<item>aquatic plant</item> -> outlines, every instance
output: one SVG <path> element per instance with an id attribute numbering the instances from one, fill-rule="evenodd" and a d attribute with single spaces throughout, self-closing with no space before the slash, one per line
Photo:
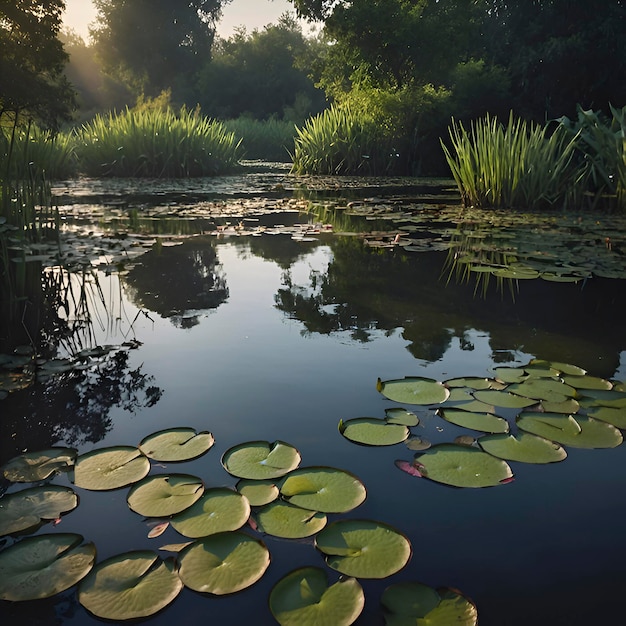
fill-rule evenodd
<path id="1" fill-rule="evenodd" d="M 172 110 L 146 109 L 138 110 L 128 109 L 118 114 L 98 115 L 90 122 L 82 126 L 77 132 L 77 152 L 82 173 L 92 176 L 155 177 L 171 177 L 210 176 L 232 170 L 237 164 L 241 156 L 241 141 L 221 123 L 202 116 L 198 110 L 191 111 L 183 107 L 177 114 Z"/>
<path id="2" fill-rule="evenodd" d="M 269 161 L 286 162 L 291 161 L 291 155 L 294 150 L 294 141 L 296 134 L 296 124 L 290 121 L 274 119 L 258 120 L 247 117 L 240 117 L 236 119 L 223 121 L 226 130 L 242 138 L 241 148 L 243 158 Z"/>

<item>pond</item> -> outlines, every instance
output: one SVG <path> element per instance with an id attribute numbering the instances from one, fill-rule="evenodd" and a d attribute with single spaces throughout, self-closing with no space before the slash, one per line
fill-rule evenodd
<path id="1" fill-rule="evenodd" d="M 56 357 L 69 359 L 82 352 L 84 367 L 51 367 L 38 383 L 11 393 L 0 404 L 0 464 L 25 451 L 68 445 L 81 453 L 109 446 L 135 446 L 153 432 L 183 426 L 212 433 L 216 442 L 204 456 L 180 463 L 153 463 L 151 473 L 177 472 L 201 477 L 206 487 L 234 487 L 238 480 L 223 468 L 220 457 L 233 446 L 252 441 L 287 442 L 299 450 L 302 467 L 331 466 L 356 474 L 368 493 L 359 508 L 327 518 L 376 520 L 393 526 L 408 538 L 413 549 L 409 564 L 386 580 L 362 580 L 366 605 L 356 624 L 384 624 L 379 597 L 387 586 L 404 580 L 457 589 L 477 603 L 480 626 L 612 624 L 623 621 L 622 590 L 626 581 L 623 529 L 626 516 L 626 445 L 597 450 L 568 447 L 565 461 L 540 465 L 510 461 L 515 481 L 485 489 L 456 488 L 401 471 L 395 461 L 411 461 L 416 453 L 403 443 L 387 446 L 357 445 L 339 433 L 339 422 L 361 417 L 385 418 L 385 409 L 402 406 L 420 418 L 410 434 L 435 444 L 483 434 L 451 423 L 435 413 L 437 407 L 396 403 L 377 391 L 377 382 L 413 376 L 443 381 L 466 377 L 493 378 L 496 367 L 522 367 L 534 359 L 576 364 L 598 378 L 626 380 L 625 279 L 597 275 L 575 282 L 557 282 L 535 278 L 477 290 L 473 281 L 456 280 L 446 263 L 460 208 L 448 181 L 294 178 L 278 166 L 256 167 L 236 176 L 207 181 L 70 181 L 55 188 L 63 220 L 63 240 L 76 259 L 90 256 L 94 268 L 74 284 L 75 304 L 58 316 L 72 332 L 57 336 Z M 184 620 L 186 624 L 273 624 L 267 598 L 276 582 L 296 567 L 323 566 L 334 583 L 338 574 L 326 566 L 312 539 L 278 539 L 248 527 L 246 533 L 263 539 L 272 558 L 259 582 L 234 595 L 212 596 L 185 588 L 171 605 L 146 621 L 158 625 Z M 35 533 L 79 533 L 97 546 L 97 562 L 127 551 L 159 548 L 187 540 L 169 526 L 161 536 L 149 538 L 152 522 L 127 508 L 127 489 L 93 491 L 73 486 L 68 473 L 60 473 L 52 483 L 75 488 L 80 506 Z M 78 603 L 75 586 L 49 599 L 19 603 L 0 602 L 3 623 L 84 625 L 100 623 Z M 612 248 L 599 236 L 594 251 L 623 266 L 619 233 L 611 220 Z M 516 409 L 495 409 L 515 430 Z M 411 208 L 422 217 L 407 229 L 406 213 Z M 4 481 L 7 495 L 25 487 Z M 407 236 L 414 237 L 408 245 L 393 245 Z"/>

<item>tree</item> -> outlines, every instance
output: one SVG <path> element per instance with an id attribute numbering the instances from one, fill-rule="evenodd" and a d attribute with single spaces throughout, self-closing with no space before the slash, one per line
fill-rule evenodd
<path id="1" fill-rule="evenodd" d="M 58 37 L 62 13 L 65 7 L 65 0 L 0 0 L 0 118 L 4 115 L 11 115 L 13 123 L 20 120 L 35 120 L 47 127 L 56 129 L 61 121 L 69 119 L 73 105 L 73 91 L 63 72 L 67 56 Z"/>
<path id="2" fill-rule="evenodd" d="M 99 15 L 97 25 L 90 31 L 98 54 L 106 70 L 112 74 L 125 77 L 126 81 L 134 87 L 135 95 L 157 96 L 161 91 L 171 88 L 174 99 L 183 103 L 192 98 L 190 91 L 194 75 L 204 63 L 210 59 L 215 32 L 215 27 L 223 6 L 231 0 L 108 0 L 94 0 Z M 186 102 L 192 105 L 196 102 Z"/>

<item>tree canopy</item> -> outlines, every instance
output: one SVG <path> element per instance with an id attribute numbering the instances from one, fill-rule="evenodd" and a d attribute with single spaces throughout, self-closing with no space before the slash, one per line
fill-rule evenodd
<path id="1" fill-rule="evenodd" d="M 58 38 L 62 15 L 65 5 L 64 0 L 0 0 L 0 108 L 0 116 L 10 114 L 16 122 L 20 116 L 26 119 L 33 119 L 50 128 L 56 128 L 61 121 L 70 117 L 73 101 L 73 91 L 63 72 L 67 57 Z"/>

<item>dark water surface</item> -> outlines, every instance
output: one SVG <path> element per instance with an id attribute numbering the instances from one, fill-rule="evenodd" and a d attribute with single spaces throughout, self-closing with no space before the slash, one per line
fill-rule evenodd
<path id="1" fill-rule="evenodd" d="M 183 472 L 201 476 L 207 487 L 234 486 L 237 481 L 221 467 L 220 457 L 230 446 L 251 440 L 287 441 L 299 449 L 303 466 L 328 465 L 352 471 L 362 479 L 369 495 L 361 507 L 340 517 L 374 519 L 392 524 L 409 537 L 414 551 L 407 568 L 385 581 L 363 581 L 367 605 L 357 624 L 384 624 L 378 598 L 386 585 L 406 580 L 457 588 L 477 602 L 480 626 L 626 624 L 622 598 L 626 577 L 624 533 L 626 514 L 626 445 L 610 450 L 569 450 L 566 461 L 544 467 L 511 462 L 516 481 L 491 489 L 455 489 L 402 473 L 393 465 L 396 459 L 412 460 L 413 453 L 403 445 L 377 448 L 354 445 L 337 433 L 338 420 L 364 416 L 384 418 L 384 409 L 395 405 L 376 391 L 376 381 L 415 375 L 443 380 L 462 376 L 488 377 L 494 366 L 524 364 L 534 357 L 578 364 L 594 375 L 622 380 L 626 378 L 625 282 L 595 278 L 584 285 L 521 281 L 514 303 L 508 295 L 492 291 L 485 299 L 473 295 L 473 286 L 440 280 L 446 252 L 413 253 L 366 247 L 360 238 L 321 233 L 312 240 L 295 240 L 288 234 L 215 237 L 210 225 L 220 220 L 199 210 L 188 230 L 206 232 L 149 250 L 125 275 L 99 273 L 103 299 L 93 298 L 93 344 L 105 344 L 136 340 L 142 344 L 105 363 L 98 374 L 64 375 L 29 390 L 13 394 L 0 405 L 0 463 L 24 450 L 67 444 L 83 452 L 110 445 L 134 445 L 153 431 L 181 425 L 213 432 L 217 444 L 201 459 L 152 470 Z M 324 564 L 311 540 L 287 541 L 264 536 L 273 561 L 264 577 L 252 587 L 231 597 L 211 598 L 186 590 L 149 624 L 273 624 L 266 600 L 274 583 L 295 567 Z M 76 488 L 81 504 L 53 528 L 49 524 L 37 532 L 78 532 L 97 545 L 98 561 L 129 550 L 150 549 L 185 540 L 171 528 L 158 539 L 147 539 L 149 526 L 125 504 L 127 490 L 92 492 Z M 23 604 L 0 603 L 2 624 L 98 624 L 78 603 L 73 589 L 56 598 Z M 254 218 L 284 224 L 306 221 L 282 179 L 266 180 L 253 194 L 245 187 L 239 203 L 262 196 L 266 211 Z M 408 407 L 422 418 L 413 433 L 439 443 L 468 432 L 419 407 Z M 71 205 L 76 184 L 66 190 L 67 213 L 80 223 L 88 206 L 99 207 L 104 221 L 113 194 Z M 129 207 L 140 212 L 151 200 L 125 190 L 114 208 L 121 220 Z M 165 190 L 158 206 L 180 207 L 180 200 Z M 217 199 L 194 197 L 188 203 L 214 203 Z M 70 484 L 63 475 L 55 483 Z"/>

